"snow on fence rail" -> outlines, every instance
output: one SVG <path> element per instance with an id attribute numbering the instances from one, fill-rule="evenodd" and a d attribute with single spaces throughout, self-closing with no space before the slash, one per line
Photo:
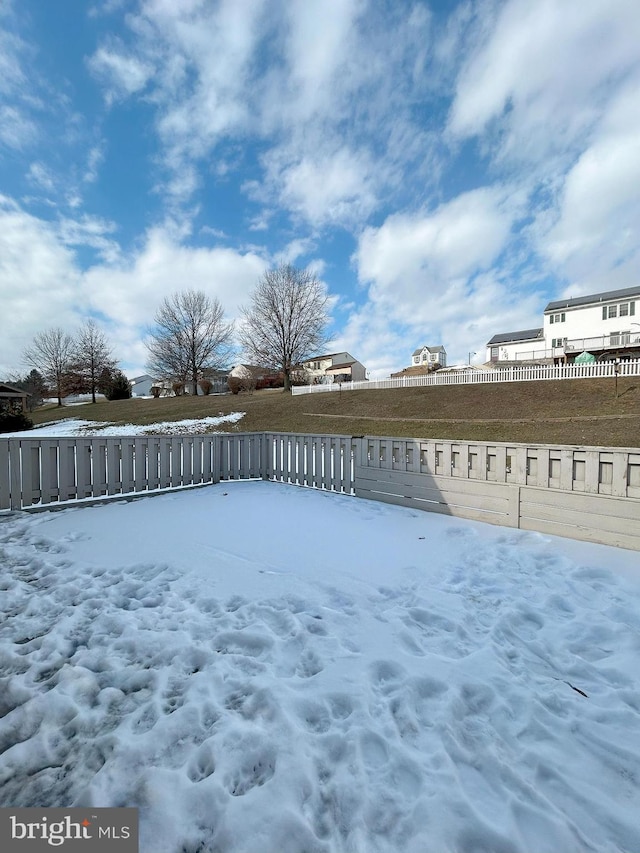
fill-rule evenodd
<path id="1" fill-rule="evenodd" d="M 0 509 L 24 509 L 53 506 L 82 499 L 137 495 L 154 491 L 229 480 L 260 478 L 324 489 L 455 516 L 640 550 L 640 449 L 538 445 L 334 435 L 307 435 L 276 433 L 243 433 L 227 435 L 0 439 Z"/>
<path id="2" fill-rule="evenodd" d="M 612 377 L 617 376 L 640 376 L 640 359 L 616 362 L 611 361 L 588 364 L 550 365 L 532 365 L 484 370 L 463 370 L 456 372 L 437 371 L 428 375 L 399 377 L 391 379 L 299 386 L 292 387 L 292 394 L 296 395 L 314 393 L 430 386 L 529 381 Z"/>

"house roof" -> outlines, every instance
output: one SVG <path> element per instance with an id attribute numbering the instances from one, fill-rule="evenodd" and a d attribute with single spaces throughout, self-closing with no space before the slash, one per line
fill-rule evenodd
<path id="1" fill-rule="evenodd" d="M 327 372 L 339 369 L 348 367 L 352 367 L 356 362 L 355 358 L 354 360 L 337 364 L 332 364 L 328 369 L 327 367 Z"/>
<path id="2" fill-rule="evenodd" d="M 504 343 L 525 341 L 526 340 L 534 340 L 543 337 L 543 328 L 535 328 L 537 329 L 524 330 L 507 333 L 502 333 L 494 335 L 487 345 L 488 346 Z"/>
<path id="3" fill-rule="evenodd" d="M 629 288 L 621 289 L 567 299 L 553 301 L 549 303 L 544 310 L 545 312 L 552 311 L 562 308 L 569 308 L 591 304 L 640 296 L 640 286 L 636 286 Z"/>
<path id="4" fill-rule="evenodd" d="M 318 355 L 311 356 L 308 358 L 304 359 L 302 363 L 305 364 L 311 361 L 317 361 L 329 359 L 333 359 L 337 355 L 343 354 L 349 355 L 343 351 L 342 353 L 338 352 L 339 353 L 333 353 Z"/>
<path id="5" fill-rule="evenodd" d="M 21 389 L 16 388 L 6 383 L 0 382 L 0 393 L 4 396 L 10 396 L 8 395 L 24 397 L 31 395 L 29 393 Z"/>
<path id="6" fill-rule="evenodd" d="M 441 352 L 445 352 L 445 348 L 441 345 L 433 346 L 427 346 L 425 345 L 415 350 L 412 354 L 414 356 L 420 354 L 423 350 L 427 349 L 430 353 Z"/>

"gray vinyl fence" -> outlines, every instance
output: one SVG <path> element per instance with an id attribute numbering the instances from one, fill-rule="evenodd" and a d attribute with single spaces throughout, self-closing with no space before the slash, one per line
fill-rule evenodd
<path id="1" fill-rule="evenodd" d="M 481 370 L 463 370 L 452 372 L 443 370 L 423 375 L 411 375 L 386 379 L 351 382 L 296 386 L 292 388 L 292 395 L 359 390 L 367 390 L 449 385 L 459 385 L 552 380 L 613 377 L 618 376 L 640 376 L 640 358 L 616 363 L 612 361 L 588 364 L 546 365 L 527 365 Z"/>
<path id="2" fill-rule="evenodd" d="M 227 480 L 266 479 L 320 489 L 492 523 L 640 550 L 640 449 L 465 442 L 361 436 L 241 433 L 224 435 L 60 438 L 0 438 L 0 510 L 50 508 L 79 500 L 136 495 Z"/>

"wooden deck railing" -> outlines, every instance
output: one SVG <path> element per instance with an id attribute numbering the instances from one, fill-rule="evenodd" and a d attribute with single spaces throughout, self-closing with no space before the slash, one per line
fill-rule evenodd
<path id="1" fill-rule="evenodd" d="M 493 523 L 640 549 L 640 449 L 445 441 L 364 436 L 270 433 L 240 433 L 223 435 L 60 438 L 0 438 L 0 510 L 43 508 L 80 500 L 135 495 L 226 480 L 267 479 L 348 494 Z"/>

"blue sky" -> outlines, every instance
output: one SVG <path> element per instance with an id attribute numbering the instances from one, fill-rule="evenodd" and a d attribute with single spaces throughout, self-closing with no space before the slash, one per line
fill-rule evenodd
<path id="1" fill-rule="evenodd" d="M 310 267 L 328 288 L 332 317 L 330 349 L 351 351 L 377 377 L 406 366 L 418 345 L 444 344 L 450 361 L 484 361 L 486 341 L 495 333 L 537 326 L 547 300 L 638 284 L 640 272 L 640 6 L 636 0 L 473 0 L 456 3 L 394 0 L 92 0 L 0 0 L 0 376 L 25 371 L 20 354 L 36 332 L 55 325 L 73 332 L 86 316 L 97 317 L 128 375 L 145 372 L 145 336 L 161 298 L 183 288 L 200 288 L 220 299 L 230 319 L 236 316 L 265 269 L 283 261 Z"/>

